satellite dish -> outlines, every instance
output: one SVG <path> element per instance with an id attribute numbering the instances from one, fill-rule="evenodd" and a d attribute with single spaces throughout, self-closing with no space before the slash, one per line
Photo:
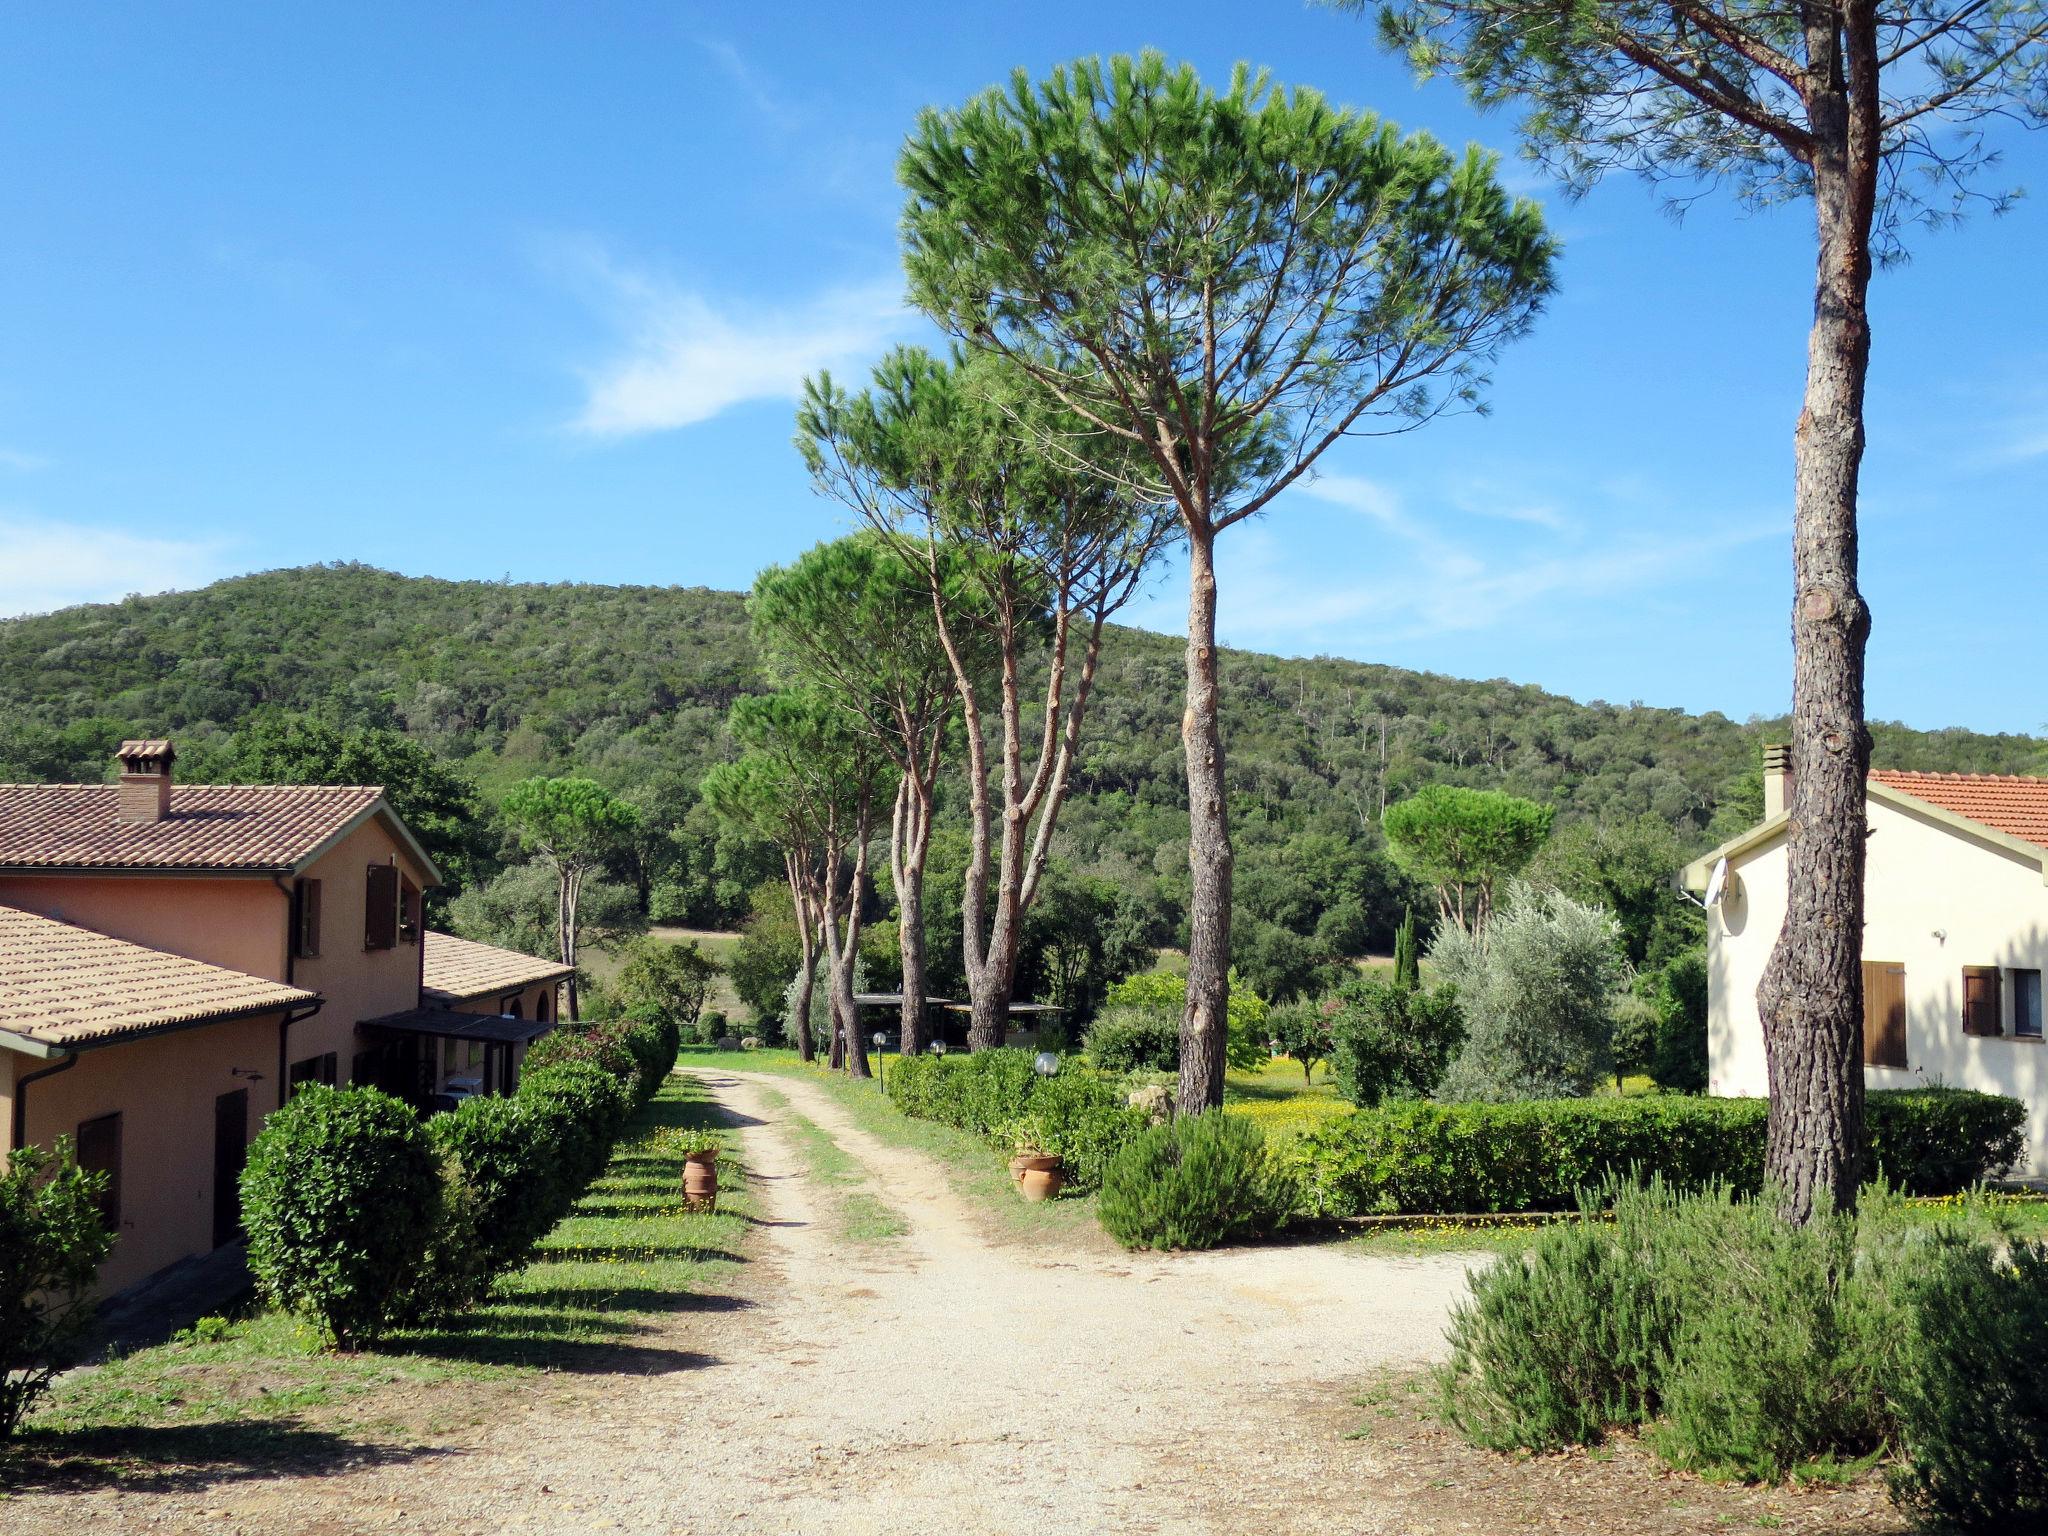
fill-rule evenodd
<path id="1" fill-rule="evenodd" d="M 1716 862 L 1706 887 L 1703 905 L 1711 907 L 1720 902 L 1726 892 L 1729 873 L 1728 861 L 1724 856 Z"/>

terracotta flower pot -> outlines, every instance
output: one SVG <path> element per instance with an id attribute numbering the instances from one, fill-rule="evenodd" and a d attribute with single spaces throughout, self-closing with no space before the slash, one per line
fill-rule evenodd
<path id="1" fill-rule="evenodd" d="M 685 1160 L 683 1168 L 683 1189 L 686 1207 L 693 1210 L 715 1210 L 718 1185 L 717 1152 L 703 1152 L 689 1155 Z"/>
<path id="2" fill-rule="evenodd" d="M 1059 1158 L 1054 1156 L 1036 1155 L 1020 1158 L 1023 1167 L 1018 1179 L 1019 1190 L 1025 1200 L 1036 1203 L 1054 1198 L 1063 1186 L 1064 1177 Z"/>
<path id="3" fill-rule="evenodd" d="M 1013 1184 L 1021 1182 L 1026 1168 L 1033 1161 L 1033 1154 L 1018 1154 L 1011 1158 L 1008 1165 Z"/>

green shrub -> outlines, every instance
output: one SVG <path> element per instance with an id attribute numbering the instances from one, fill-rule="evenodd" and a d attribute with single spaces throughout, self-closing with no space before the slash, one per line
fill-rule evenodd
<path id="1" fill-rule="evenodd" d="M 1144 1117 L 1128 1107 L 1119 1083 L 1099 1076 L 1071 1058 L 1050 1078 L 1036 1074 L 1031 1053 L 1003 1048 L 966 1055 L 906 1057 L 889 1065 L 887 1084 L 892 1103 L 906 1116 L 936 1121 L 973 1134 L 1006 1152 L 1025 1139 L 1045 1153 L 1060 1157 L 1069 1183 L 1077 1192 L 1096 1188 L 1110 1159 L 1144 1127 Z"/>
<path id="2" fill-rule="evenodd" d="M 694 1039 L 711 985 L 721 969 L 694 941 L 671 942 L 645 935 L 628 942 L 621 951 L 623 962 L 609 988 L 621 1011 L 630 1016 L 645 1008 L 671 1021 L 679 1030 L 691 1032 Z"/>
<path id="3" fill-rule="evenodd" d="M 1761 1188 L 1766 1107 L 1764 1100 L 1651 1096 L 1626 1099 L 1572 1099 L 1496 1104 L 1387 1103 L 1307 1130 L 1288 1152 L 1304 1183 L 1304 1208 L 1314 1216 L 1572 1210 L 1580 1190 L 1632 1171 L 1687 1189 L 1722 1182 L 1741 1194 Z M 1869 1166 L 1909 1194 L 1950 1194 L 2009 1166 L 2018 1154 L 2026 1109 L 2015 1100 L 1953 1089 L 1873 1091 L 1865 1100 Z"/>
<path id="4" fill-rule="evenodd" d="M 1674 958 L 1655 977 L 1650 991 L 1656 1022 L 1649 1064 L 1650 1075 L 1666 1092 L 1704 1093 L 1709 1085 L 1708 972 L 1704 949 L 1692 949 Z"/>
<path id="5" fill-rule="evenodd" d="M 1226 1011 L 1226 1061 L 1233 1070 L 1256 1070 L 1269 1058 L 1268 1003 L 1251 990 L 1233 970 L 1229 977 L 1230 987 Z M 1172 1024 L 1175 1030 L 1175 1063 L 1178 1059 L 1178 1027 L 1186 1006 L 1186 976 L 1162 971 L 1146 971 L 1126 977 L 1109 988 L 1105 1000 L 1110 1007 L 1145 1011 Z"/>
<path id="6" fill-rule="evenodd" d="M 650 1006 L 645 1005 L 632 1011 L 618 1029 L 619 1038 L 633 1060 L 635 1072 L 631 1085 L 635 1106 L 640 1107 L 651 1101 L 675 1065 L 680 1046 L 680 1029 L 673 1016 Z"/>
<path id="7" fill-rule="evenodd" d="M 532 1043 L 525 1056 L 522 1071 L 539 1070 L 570 1062 L 593 1063 L 625 1082 L 635 1077 L 639 1068 L 620 1030 L 614 1023 L 607 1022 L 564 1022 Z"/>
<path id="8" fill-rule="evenodd" d="M 100 1214 L 106 1175 L 77 1168 L 68 1140 L 60 1140 L 52 1152 L 31 1145 L 14 1150 L 0 1176 L 0 1440 L 12 1436 L 26 1412 L 70 1359 L 92 1320 L 91 1295 L 98 1270 L 114 1241 Z"/>
<path id="9" fill-rule="evenodd" d="M 1275 1230 L 1291 1211 L 1291 1183 L 1268 1150 L 1263 1133 L 1249 1121 L 1211 1109 L 1146 1129 L 1110 1162 L 1103 1180 L 1097 1215 L 1105 1229 L 1127 1248 L 1206 1249 L 1236 1238 Z"/>
<path id="10" fill-rule="evenodd" d="M 1910 1265 L 1901 1265 L 1907 1324 L 1892 1396 L 1905 1463 L 1892 1475 L 1894 1497 L 1949 1526 L 1982 1531 L 2038 1530 L 2048 1526 L 2048 1254 L 2035 1244 L 2016 1245 L 2004 1263 L 1990 1245 L 1948 1230 L 1932 1234 Z"/>
<path id="11" fill-rule="evenodd" d="M 1140 1070 L 1176 1072 L 1179 1066 L 1180 1022 L 1178 1015 L 1127 1006 L 1110 1006 L 1098 1017 L 1087 1032 L 1083 1043 L 1092 1060 L 1102 1071 L 1119 1074 Z"/>
<path id="12" fill-rule="evenodd" d="M 2010 1243 L 1993 1211 L 1970 1201 L 1929 1223 L 1879 1186 L 1852 1217 L 1824 1213 L 1804 1226 L 1785 1224 L 1768 1201 L 1735 1199 L 1724 1187 L 1687 1195 L 1655 1183 L 1589 1192 L 1581 1220 L 1546 1228 L 1528 1254 L 1476 1272 L 1449 1329 L 1450 1357 L 1439 1376 L 1444 1416 L 1475 1443 L 1504 1450 L 1595 1442 L 1615 1427 L 1646 1426 L 1646 1438 L 1670 1464 L 1722 1476 L 1775 1480 L 1803 1466 L 1833 1467 L 1894 1449 L 1893 1496 L 1950 1526 L 1997 1531 L 2040 1528 L 2048 1511 L 2048 1258 L 2038 1246 Z"/>
<path id="13" fill-rule="evenodd" d="M 1328 1022 L 1333 1048 L 1333 1070 L 1339 1093 L 1355 1105 L 1373 1106 L 1387 1099 L 1423 1098 L 1433 1093 L 1464 1039 L 1465 1025 L 1452 988 L 1440 987 L 1426 992 L 1379 976 L 1361 975 L 1346 981 L 1336 995 L 1337 1009 Z"/>
<path id="14" fill-rule="evenodd" d="M 1297 1002 L 1273 1009 L 1269 1015 L 1268 1026 L 1273 1041 L 1283 1053 L 1303 1069 L 1305 1083 L 1312 1082 L 1315 1065 L 1330 1058 L 1334 1047 L 1331 1019 L 1319 1005 Z"/>
<path id="15" fill-rule="evenodd" d="M 269 1117 L 251 1147 L 241 1186 L 250 1265 L 267 1296 L 281 1308 L 316 1318 L 339 1348 L 370 1345 L 396 1320 L 435 1227 L 442 1190 L 439 1163 L 422 1123 L 406 1105 L 374 1088 L 331 1088 L 315 1084 L 303 1088 Z"/>
<path id="16" fill-rule="evenodd" d="M 517 1097 L 536 1117 L 539 1142 L 555 1160 L 555 1177 L 548 1181 L 553 1209 L 548 1224 L 559 1218 L 604 1166 L 613 1142 L 632 1105 L 625 1082 L 593 1061 L 566 1061 L 523 1073 Z"/>
<path id="17" fill-rule="evenodd" d="M 693 1038 L 694 1044 L 713 1045 L 720 1039 L 732 1033 L 727 1016 L 722 1010 L 708 1009 L 700 1017 Z"/>
<path id="18" fill-rule="evenodd" d="M 465 1255 L 454 1252 L 460 1221 L 444 1221 L 428 1269 L 446 1271 L 448 1259 L 457 1260 L 457 1274 L 441 1274 L 434 1284 L 437 1294 L 462 1296 L 461 1306 L 482 1298 L 496 1278 L 523 1266 L 577 1192 L 564 1190 L 557 1152 L 545 1133 L 545 1118 L 538 1107 L 539 1095 L 523 1093 L 513 1097 L 482 1097 L 466 1100 L 455 1112 L 437 1115 L 426 1123 L 435 1149 L 458 1173 L 468 1211 L 473 1232 Z M 474 1283 L 466 1292 L 461 1281 L 466 1274 Z"/>

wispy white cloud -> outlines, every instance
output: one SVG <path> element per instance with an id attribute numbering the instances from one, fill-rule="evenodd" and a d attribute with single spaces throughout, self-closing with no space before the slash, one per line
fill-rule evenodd
<path id="1" fill-rule="evenodd" d="M 2016 418 L 2004 423 L 1991 446 L 1982 457 L 1987 467 L 2006 467 L 2048 457 L 2048 410 L 2035 415 Z"/>
<path id="2" fill-rule="evenodd" d="M 864 365 L 912 324 L 895 280 L 831 289 L 790 305 L 765 308 L 721 304 L 654 274 L 616 262 L 600 248 L 584 242 L 559 263 L 616 325 L 622 341 L 614 357 L 581 371 L 586 398 L 569 429 L 591 438 L 616 439 L 678 428 L 709 420 L 746 401 L 796 398 L 803 377 L 824 368 L 845 372 Z"/>
<path id="3" fill-rule="evenodd" d="M 43 612 L 82 603 L 113 601 L 132 593 L 153 593 L 201 586 L 228 573 L 225 547 L 220 541 L 163 538 L 0 510 L 0 617 Z"/>
<path id="4" fill-rule="evenodd" d="M 802 117 L 731 42 L 715 38 L 699 37 L 697 44 L 713 61 L 720 71 L 741 93 L 759 114 L 781 127 L 795 127 Z"/>
<path id="5" fill-rule="evenodd" d="M 0 469 L 22 473 L 35 472 L 49 467 L 50 460 L 44 456 L 0 445 Z"/>

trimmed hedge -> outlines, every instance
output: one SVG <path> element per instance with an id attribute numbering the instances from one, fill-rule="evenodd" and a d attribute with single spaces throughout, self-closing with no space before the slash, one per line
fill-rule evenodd
<path id="1" fill-rule="evenodd" d="M 1070 1186 L 1083 1191 L 1098 1187 L 1112 1158 L 1146 1129 L 1146 1117 L 1129 1107 L 1118 1083 L 1094 1075 L 1069 1057 L 1058 1074 L 1043 1078 L 1034 1071 L 1032 1053 L 1015 1049 L 995 1049 L 966 1055 L 904 1057 L 887 1068 L 887 1092 L 899 1111 L 910 1117 L 933 1120 L 973 1134 L 1008 1153 L 1022 1140 L 1061 1160 Z"/>
<path id="2" fill-rule="evenodd" d="M 1309 1216 L 1571 1210 L 1580 1190 L 1614 1176 L 1657 1174 L 1674 1187 L 1697 1188 L 1718 1181 L 1743 1194 L 1762 1187 L 1766 1103 L 1762 1100 L 1659 1096 L 1628 1099 L 1572 1099 L 1498 1104 L 1403 1102 L 1361 1111 L 1304 1133 L 1291 1148 Z M 1910 1194 L 1950 1194 L 2011 1165 L 2020 1155 L 2026 1111 L 2017 1100 L 1961 1090 L 1937 1089 L 1872 1091 L 1865 1100 L 1869 1171 Z"/>
<path id="3" fill-rule="evenodd" d="M 425 1128 L 407 1104 L 374 1088 L 335 1088 L 311 1083 L 269 1116 L 252 1145 L 241 1182 L 250 1266 L 267 1296 L 280 1307 L 317 1318 L 338 1348 L 352 1348 L 373 1343 L 406 1312 L 443 1208 L 442 1176 Z"/>

